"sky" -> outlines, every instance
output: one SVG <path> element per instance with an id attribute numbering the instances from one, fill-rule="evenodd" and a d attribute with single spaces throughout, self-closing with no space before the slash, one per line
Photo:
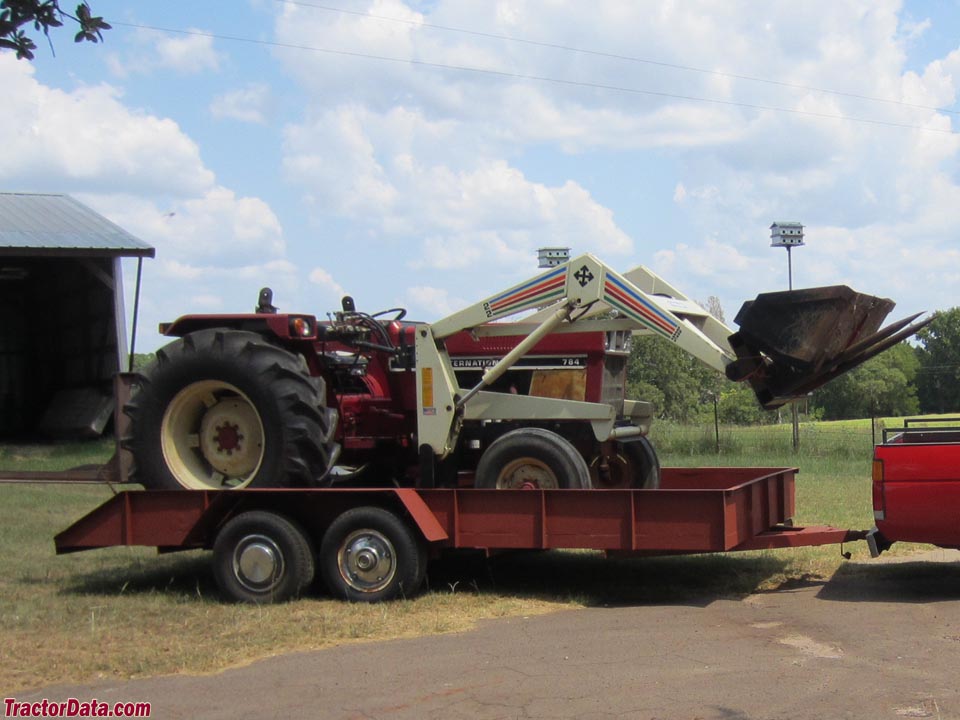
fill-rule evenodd
<path id="1" fill-rule="evenodd" d="M 588 251 L 621 272 L 645 264 L 695 300 L 718 297 L 729 325 L 743 301 L 788 285 L 786 252 L 770 246 L 770 224 L 781 219 L 804 223 L 806 244 L 792 252 L 794 288 L 841 284 L 897 301 L 896 316 L 960 306 L 960 103 L 960 0 L 789 0 L 593 0 L 269 0 L 132 2 L 89 0 L 92 10 L 113 25 L 100 44 L 74 44 L 72 27 L 39 39 L 34 63 L 0 50 L 0 82 L 6 107 L 0 114 L 0 191 L 68 193 L 156 248 L 156 259 L 145 260 L 137 348 L 147 352 L 165 343 L 156 325 L 187 313 L 252 312 L 260 287 L 271 286 L 279 309 L 325 316 L 349 293 L 366 313 L 404 306 L 412 319 L 433 321 L 536 274 L 538 247 L 568 246 L 574 256 Z M 130 321 L 135 260 L 124 262 Z"/>

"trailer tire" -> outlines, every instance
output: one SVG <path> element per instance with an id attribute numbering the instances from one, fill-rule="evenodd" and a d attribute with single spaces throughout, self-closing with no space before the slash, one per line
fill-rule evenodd
<path id="1" fill-rule="evenodd" d="M 263 604 L 283 602 L 299 596 L 313 581 L 315 570 L 314 552 L 308 537 L 296 523 L 282 515 L 263 511 L 250 511 L 236 516 L 227 522 L 217 535 L 213 549 L 213 566 L 216 582 L 222 593 L 229 599 L 236 602 Z"/>
<path id="2" fill-rule="evenodd" d="M 322 378 L 310 377 L 304 358 L 268 342 L 263 336 L 250 332 L 216 328 L 192 332 L 160 349 L 154 363 L 148 368 L 125 411 L 131 420 L 129 434 L 122 443 L 134 456 L 130 479 L 150 489 L 233 489 L 247 487 L 302 486 L 323 484 L 340 448 L 333 440 L 337 419 L 336 412 L 326 408 L 326 389 Z"/>
<path id="3" fill-rule="evenodd" d="M 497 438 L 483 453 L 477 465 L 474 484 L 476 488 L 505 489 L 537 488 L 542 489 L 588 489 L 592 487 L 588 467 L 583 457 L 570 442 L 557 433 L 541 428 L 530 427 L 516 429 Z"/>
<path id="4" fill-rule="evenodd" d="M 624 440 L 613 440 L 614 453 L 605 457 L 607 468 L 600 469 L 604 459 L 599 452 L 590 465 L 590 470 L 593 487 L 605 489 L 656 489 L 660 487 L 660 464 L 656 453 L 649 439 L 641 436 Z"/>
<path id="5" fill-rule="evenodd" d="M 365 506 L 348 510 L 335 519 L 324 534 L 319 555 L 320 572 L 329 592 L 334 596 L 351 601 L 371 603 L 416 595 L 426 574 L 427 555 L 424 543 L 407 522 L 388 510 L 379 507 Z"/>

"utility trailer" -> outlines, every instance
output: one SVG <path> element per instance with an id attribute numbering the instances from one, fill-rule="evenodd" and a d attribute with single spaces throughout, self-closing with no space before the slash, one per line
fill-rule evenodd
<path id="1" fill-rule="evenodd" d="M 304 592 L 318 574 L 331 596 L 370 602 L 414 595 L 422 585 L 429 558 L 446 549 L 466 548 L 488 550 L 581 548 L 616 554 L 664 555 L 740 551 L 842 543 L 863 539 L 866 533 L 821 526 L 793 527 L 795 468 L 662 468 L 659 489 L 587 490 L 508 490 L 465 488 L 349 488 L 133 491 L 119 493 L 55 537 L 57 554 L 114 546 L 155 546 L 161 552 L 201 549 L 212 550 L 213 573 L 224 596 L 234 601 L 264 603 L 285 601 Z"/>

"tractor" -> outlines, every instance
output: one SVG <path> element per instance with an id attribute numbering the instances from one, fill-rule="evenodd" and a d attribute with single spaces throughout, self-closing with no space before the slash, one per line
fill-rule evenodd
<path id="1" fill-rule="evenodd" d="M 310 314 L 278 312 L 269 288 L 262 289 L 253 313 L 184 316 L 159 328 L 173 339 L 139 378 L 125 411 L 131 422 L 122 446 L 132 454 L 131 480 L 151 489 L 211 489 L 350 486 L 522 488 L 657 488 L 660 462 L 648 436 L 654 411 L 649 403 L 623 396 L 631 336 L 656 334 L 736 381 L 749 382 L 762 406 L 771 409 L 802 396 L 918 330 L 917 315 L 880 330 L 894 303 L 841 286 L 764 294 L 742 306 L 734 332 L 649 269 L 639 267 L 621 275 L 589 253 L 557 266 L 434 323 L 410 322 L 401 307 L 370 314 L 358 311 L 351 297 L 327 321 Z"/>

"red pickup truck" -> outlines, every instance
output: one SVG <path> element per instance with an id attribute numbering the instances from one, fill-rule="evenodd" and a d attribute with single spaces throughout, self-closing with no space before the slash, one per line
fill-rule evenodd
<path id="1" fill-rule="evenodd" d="M 955 425 L 930 427 L 931 421 L 906 420 L 902 428 L 884 430 L 883 442 L 875 447 L 872 476 L 873 480 L 873 503 L 876 526 L 867 536 L 872 556 L 876 557 L 896 541 L 927 543 L 947 548 L 960 548 L 960 418 L 945 418 L 935 422 L 947 422 Z"/>

